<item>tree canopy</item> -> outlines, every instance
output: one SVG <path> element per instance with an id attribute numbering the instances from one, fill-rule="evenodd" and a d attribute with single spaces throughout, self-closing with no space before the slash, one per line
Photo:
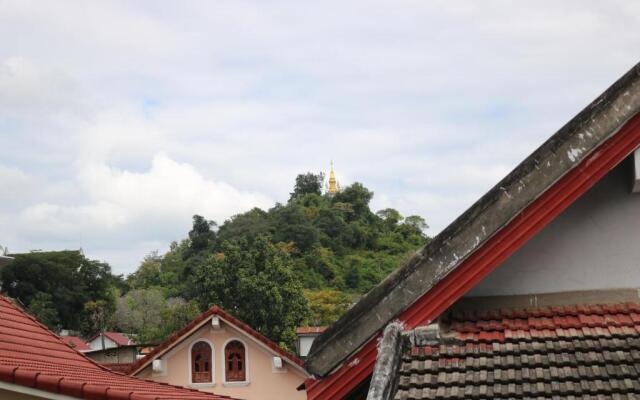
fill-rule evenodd
<path id="1" fill-rule="evenodd" d="M 322 195 L 322 187 L 324 180 L 324 174 L 322 173 L 315 174 L 311 172 L 306 173 L 297 175 L 293 191 L 290 195 L 290 201 L 305 195 L 308 194 L 313 194 Z"/>
<path id="2" fill-rule="evenodd" d="M 302 286 L 293 272 L 291 259 L 288 253 L 272 243 L 267 236 L 260 236 L 253 243 L 243 240 L 235 243 L 225 242 L 221 245 L 219 252 L 211 253 L 204 262 L 195 269 L 191 279 L 191 296 L 205 309 L 213 305 L 218 305 L 267 336 L 286 345 L 293 343 L 295 328 L 305 320 L 308 314 L 308 306 L 302 291 Z"/>
<path id="3" fill-rule="evenodd" d="M 89 320 L 85 307 L 88 303 L 100 301 L 103 306 L 108 307 L 116 303 L 112 289 L 120 278 L 112 275 L 110 265 L 99 261 L 87 259 L 80 251 L 59 251 L 57 252 L 36 252 L 12 255 L 15 260 L 0 271 L 0 278 L 3 292 L 23 303 L 36 317 L 53 329 L 91 330 L 91 326 L 85 322 Z"/>

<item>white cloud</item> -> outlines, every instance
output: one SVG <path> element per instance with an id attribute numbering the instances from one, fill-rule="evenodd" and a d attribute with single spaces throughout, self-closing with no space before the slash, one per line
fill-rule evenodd
<path id="1" fill-rule="evenodd" d="M 61 107 L 67 107 L 74 103 L 72 94 L 74 89 L 69 78 L 62 71 L 42 68 L 24 57 L 12 56 L 0 63 L 0 107 L 6 111 L 17 112 L 38 110 L 42 112 L 58 111 Z"/>
<path id="2" fill-rule="evenodd" d="M 133 222 L 134 218 L 147 218 L 187 220 L 194 214 L 200 214 L 219 221 L 242 210 L 247 210 L 255 206 L 266 207 L 272 204 L 271 200 L 264 195 L 241 191 L 224 182 L 208 180 L 189 164 L 177 162 L 162 154 L 154 155 L 150 168 L 147 172 L 137 173 L 101 165 L 89 165 L 82 167 L 79 176 L 80 185 L 87 191 L 90 198 L 107 202 L 125 210 L 127 215 L 122 215 L 123 222 Z"/>
<path id="3" fill-rule="evenodd" d="M 0 200 L 0 241 L 15 251 L 37 248 L 83 248 L 89 256 L 102 257 L 122 271 L 131 270 L 146 252 L 186 235 L 193 212 L 221 221 L 240 210 L 286 200 L 296 173 L 326 169 L 333 158 L 342 185 L 359 180 L 375 191 L 374 208 L 396 207 L 404 214 L 425 215 L 435 234 L 638 60 L 640 4 L 632 1 L 489 1 L 330 1 L 311 3 L 288 1 L 265 2 L 237 0 L 181 4 L 165 1 L 57 2 L 53 4 L 19 0 L 0 2 Z"/>
<path id="4" fill-rule="evenodd" d="M 199 214 L 222 222 L 225 218 L 256 206 L 267 207 L 274 203 L 268 197 L 259 194 L 241 191 L 224 182 L 207 180 L 192 165 L 177 162 L 162 154 L 154 156 L 149 170 L 144 172 L 132 172 L 111 167 L 104 164 L 92 164 L 79 166 L 75 197 L 87 200 L 77 205 L 64 205 L 45 202 L 26 207 L 21 213 L 19 221 L 26 235 L 35 239 L 59 236 L 70 240 L 77 239 L 79 243 L 96 239 L 113 241 L 115 237 L 135 241 L 128 244 L 135 246 L 140 242 L 149 242 L 158 237 L 167 241 L 180 238 L 167 238 L 166 233 L 187 229 L 192 215 Z"/>

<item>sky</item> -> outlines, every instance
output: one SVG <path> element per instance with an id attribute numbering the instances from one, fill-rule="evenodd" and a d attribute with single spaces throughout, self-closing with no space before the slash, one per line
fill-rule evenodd
<path id="1" fill-rule="evenodd" d="M 88 257 L 107 261 L 118 275 L 133 272 L 147 253 L 167 250 L 171 241 L 185 239 L 194 213 L 222 223 L 231 216 L 256 206 L 265 209 L 287 200 L 297 173 L 327 171 L 332 159 L 342 186 L 358 181 L 374 191 L 373 210 L 394 207 L 404 215 L 419 214 L 430 224 L 429 235 L 435 235 L 640 59 L 640 1 L 420 1 L 416 0 L 286 1 L 58 1 L 0 0 L 0 244 L 11 251 L 82 249 Z"/>

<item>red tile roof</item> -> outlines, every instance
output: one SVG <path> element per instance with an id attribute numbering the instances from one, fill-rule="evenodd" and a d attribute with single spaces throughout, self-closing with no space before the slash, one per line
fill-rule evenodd
<path id="1" fill-rule="evenodd" d="M 62 394 L 82 399 L 122 400 L 127 399 L 166 399 L 217 400 L 230 398 L 228 397 L 140 379 L 114 372 L 96 363 L 72 348 L 36 320 L 6 298 L 0 295 L 0 381 L 54 393 Z"/>
<path id="2" fill-rule="evenodd" d="M 137 361 L 129 370 L 129 374 L 133 375 L 143 369 L 157 357 L 180 343 L 197 327 L 202 323 L 216 315 L 233 325 L 266 346 L 274 352 L 296 365 L 303 367 L 304 362 L 293 354 L 283 349 L 275 343 L 246 324 L 217 306 L 213 306 L 190 322 L 187 326 L 172 334 L 166 341 L 155 347 L 153 351 L 143 358 Z"/>
<path id="3" fill-rule="evenodd" d="M 439 342 L 421 343 L 406 349 L 399 371 L 398 388 L 394 400 L 412 399 L 497 398 L 536 398 L 540 399 L 563 398 L 639 398 L 640 389 L 640 304 L 614 304 L 539 308 L 526 310 L 461 313 L 453 315 L 449 330 L 441 336 Z"/>
<path id="4" fill-rule="evenodd" d="M 459 312 L 452 315 L 451 331 L 456 332 L 459 339 L 467 341 L 503 341 L 514 338 L 523 338 L 581 336 L 603 335 L 608 336 L 615 335 L 624 331 L 633 330 L 637 327 L 640 333 L 640 305 L 632 303 L 623 304 L 565 306 L 481 312 Z"/>
<path id="5" fill-rule="evenodd" d="M 80 338 L 76 336 L 61 336 L 60 338 L 68 345 L 76 350 L 80 351 L 91 350 L 91 349 L 87 343 L 85 342 Z"/>
<path id="6" fill-rule="evenodd" d="M 103 363 L 100 365 L 102 365 L 114 371 L 119 372 L 125 374 L 127 373 L 133 363 Z"/>
<path id="7" fill-rule="evenodd" d="M 299 327 L 296 329 L 296 333 L 300 335 L 309 334 L 318 334 L 323 332 L 328 328 L 325 326 L 309 326 L 305 327 Z"/>
<path id="8" fill-rule="evenodd" d="M 103 332 L 104 336 L 108 338 L 114 342 L 119 346 L 125 346 L 133 343 L 134 342 L 123 334 L 118 332 L 111 332 L 105 331 L 107 332 Z M 92 336 L 89 340 L 90 342 L 99 336 L 99 333 Z"/>

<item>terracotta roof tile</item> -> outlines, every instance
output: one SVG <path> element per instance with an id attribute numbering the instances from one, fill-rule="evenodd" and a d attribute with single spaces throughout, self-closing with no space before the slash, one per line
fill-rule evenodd
<path id="1" fill-rule="evenodd" d="M 296 333 L 300 335 L 301 334 L 319 334 L 325 331 L 328 328 L 325 326 L 308 326 L 304 327 L 300 327 L 296 328 Z"/>
<path id="2" fill-rule="evenodd" d="M 96 363 L 74 349 L 6 298 L 0 295 L 0 380 L 10 383 L 83 399 L 104 399 L 109 400 L 132 399 L 178 399 L 211 400 L 229 399 L 229 397 L 154 382 L 127 376 L 110 370 Z"/>
<path id="3" fill-rule="evenodd" d="M 436 345 L 412 346 L 405 352 L 401 362 L 396 400 L 423 399 L 574 399 L 617 399 L 638 398 L 640 394 L 640 331 L 638 325 L 638 304 L 612 304 L 537 308 L 491 312 L 474 312 L 455 313 L 446 338 L 455 338 Z"/>
<path id="4" fill-rule="evenodd" d="M 61 336 L 60 338 L 67 344 L 78 351 L 89 350 L 91 349 L 87 343 L 85 342 L 80 338 L 76 336 Z"/>
<path id="5" fill-rule="evenodd" d="M 126 374 L 129 370 L 133 363 L 102 363 L 100 364 L 114 371 Z"/>

